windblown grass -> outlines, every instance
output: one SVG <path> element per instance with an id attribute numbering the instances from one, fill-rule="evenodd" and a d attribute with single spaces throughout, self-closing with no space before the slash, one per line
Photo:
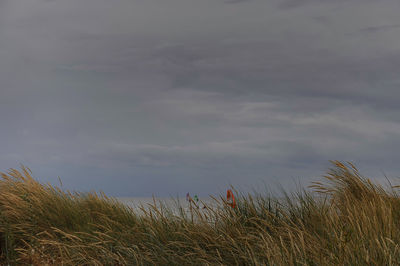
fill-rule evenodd
<path id="1" fill-rule="evenodd" d="M 222 198 L 217 200 L 219 207 L 209 207 L 203 211 L 193 208 L 189 214 L 182 210 L 179 215 L 156 203 L 139 215 L 130 208 L 103 194 L 66 192 L 56 187 L 41 184 L 31 177 L 30 170 L 24 167 L 19 171 L 14 169 L 1 174 L 0 187 L 0 264 L 36 265 L 225 265 L 400 265 L 400 199 L 393 186 L 389 191 L 361 176 L 353 165 L 334 161 L 334 168 L 330 169 L 323 182 L 312 183 L 313 192 L 302 191 L 284 200 L 278 200 L 260 195 L 239 195 L 237 208 L 233 209 L 225 204 Z"/>

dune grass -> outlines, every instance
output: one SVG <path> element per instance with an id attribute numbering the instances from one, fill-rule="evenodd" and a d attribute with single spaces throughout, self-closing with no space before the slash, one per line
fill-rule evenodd
<path id="1" fill-rule="evenodd" d="M 130 208 L 103 194 L 66 192 L 48 184 L 41 184 L 32 178 L 30 170 L 24 167 L 19 171 L 14 169 L 1 174 L 0 187 L 0 264 L 5 265 L 184 265 L 400 265 L 400 200 L 395 187 L 386 189 L 361 176 L 354 165 L 333 161 L 333 168 L 328 171 L 323 181 L 311 184 L 313 191 L 305 190 L 280 200 L 260 195 L 237 195 L 237 207 L 233 209 L 220 198 L 215 206 L 199 210 L 194 208 L 188 213 L 182 210 L 179 214 L 156 203 L 148 208 L 143 208 L 141 214 L 136 213 Z"/>

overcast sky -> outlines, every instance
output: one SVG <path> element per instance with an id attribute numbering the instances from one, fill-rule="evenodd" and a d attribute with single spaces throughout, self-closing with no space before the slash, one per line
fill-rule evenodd
<path id="1" fill-rule="evenodd" d="M 378 178 L 400 176 L 399 154 L 400 150 L 400 1 L 344 0 L 91 0 L 0 0 L 0 171 L 17 168 L 21 163 L 31 168 L 35 177 L 41 181 L 57 184 L 59 175 L 65 188 L 82 191 L 101 190 L 113 196 L 185 195 L 187 191 L 204 195 L 217 193 L 232 185 L 244 190 L 279 184 L 290 189 L 296 181 L 308 186 L 309 180 L 318 180 L 330 166 L 329 160 L 353 161 L 367 175 Z"/>

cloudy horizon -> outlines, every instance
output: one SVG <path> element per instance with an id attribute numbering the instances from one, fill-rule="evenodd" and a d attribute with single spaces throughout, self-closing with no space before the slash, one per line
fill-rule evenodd
<path id="1" fill-rule="evenodd" d="M 115 196 L 184 195 L 187 191 L 204 195 L 218 193 L 230 185 L 246 190 L 279 184 L 290 190 L 297 181 L 307 185 L 310 181 L 319 179 L 330 167 L 329 160 L 351 161 L 367 176 L 379 178 L 400 176 L 400 168 L 397 159 L 400 146 L 399 74 L 400 64 L 400 5 L 398 1 L 244 0 L 113 0 L 28 0 L 0 0 L 0 110 L 1 132 L 0 171 L 17 168 L 21 163 L 31 168 L 36 179 L 58 185 L 58 175 L 66 188 L 79 191 L 100 190 Z"/>

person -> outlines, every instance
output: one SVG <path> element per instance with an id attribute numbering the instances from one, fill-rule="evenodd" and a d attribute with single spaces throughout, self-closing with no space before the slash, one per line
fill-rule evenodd
<path id="1" fill-rule="evenodd" d="M 233 208 L 237 207 L 236 206 L 236 203 L 234 195 L 231 189 L 228 189 L 227 192 L 227 204 Z"/>
<path id="2" fill-rule="evenodd" d="M 190 197 L 189 191 L 186 195 L 186 200 L 189 202 L 193 201 L 192 200 L 191 195 Z"/>

